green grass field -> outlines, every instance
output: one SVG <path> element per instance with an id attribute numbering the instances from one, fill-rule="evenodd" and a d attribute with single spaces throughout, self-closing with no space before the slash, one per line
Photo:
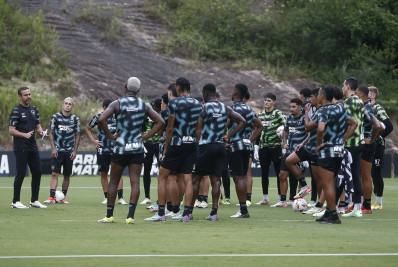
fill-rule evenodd
<path id="1" fill-rule="evenodd" d="M 253 206 L 249 208 L 251 219 L 233 219 L 228 216 L 235 214 L 238 209 L 235 205 L 237 199 L 231 179 L 231 193 L 233 205 L 219 207 L 219 222 L 211 222 L 204 220 L 211 209 L 194 209 L 194 222 L 185 223 L 170 221 L 163 223 L 147 223 L 142 220 L 152 215 L 141 204 L 137 208 L 134 225 L 125 225 L 128 206 L 118 205 L 115 209 L 116 224 L 100 224 L 96 221 L 106 215 L 106 206 L 99 204 L 103 199 L 99 176 L 96 177 L 72 177 L 67 199 L 71 203 L 66 205 L 58 204 L 51 205 L 46 209 L 35 209 L 19 210 L 11 208 L 13 178 L 0 178 L 0 266 L 78 266 L 127 265 L 150 266 L 160 264 L 170 266 L 176 265 L 265 266 L 305 265 L 312 266 L 326 265 L 355 266 L 398 266 L 398 179 L 385 179 L 384 209 L 362 218 L 342 218 L 342 225 L 322 225 L 314 221 L 313 217 L 295 212 L 290 208 L 271 208 L 267 206 Z M 21 194 L 21 200 L 26 206 L 30 202 L 30 179 L 26 177 Z M 40 202 L 48 198 L 50 178 L 46 175 L 42 180 Z M 259 201 L 262 195 L 260 178 L 254 178 L 253 193 L 253 202 Z M 56 257 L 4 258 L 8 256 L 70 256 L 73 255 L 103 255 L 93 257 L 88 256 L 60 258 Z M 276 179 L 270 179 L 270 193 L 271 203 L 276 202 Z M 317 254 L 357 254 L 384 253 L 379 256 L 369 255 L 365 256 L 339 255 L 325 257 Z M 125 178 L 124 197 L 127 201 L 130 193 L 129 184 Z M 156 200 L 156 179 L 152 181 L 152 200 Z M 292 254 L 314 254 L 306 257 L 297 257 Z M 126 257 L 112 257 L 104 255 L 126 255 Z M 141 182 L 141 201 L 144 196 Z M 269 254 L 285 254 L 280 256 Z"/>

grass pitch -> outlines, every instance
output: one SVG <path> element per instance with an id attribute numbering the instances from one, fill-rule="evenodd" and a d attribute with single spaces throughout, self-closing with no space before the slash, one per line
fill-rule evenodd
<path id="1" fill-rule="evenodd" d="M 11 208 L 13 178 L 0 178 L 0 210 L 2 215 L 0 219 L 0 266 L 38 266 L 51 265 L 64 266 L 141 265 L 150 266 L 160 264 L 169 266 L 182 264 L 191 266 L 208 265 L 218 265 L 222 266 L 263 265 L 281 266 L 288 265 L 307 265 L 311 266 L 326 265 L 357 266 L 363 265 L 374 266 L 396 266 L 398 259 L 398 179 L 385 179 L 384 209 L 359 218 L 341 218 L 342 225 L 322 225 L 314 221 L 313 217 L 295 212 L 290 208 L 273 208 L 253 205 L 249 210 L 251 219 L 236 219 L 228 217 L 238 211 L 237 200 L 232 179 L 231 184 L 232 206 L 219 205 L 219 222 L 210 222 L 205 220 L 211 209 L 194 209 L 194 221 L 187 223 L 176 222 L 170 220 L 164 223 L 147 223 L 142 220 L 152 215 L 141 205 L 137 206 L 134 225 L 126 225 L 125 220 L 129 206 L 116 205 L 114 216 L 117 224 L 100 224 L 96 221 L 106 215 L 106 206 L 99 203 L 104 199 L 99 177 L 72 177 L 67 199 L 71 203 L 66 205 L 58 204 L 51 205 L 46 209 L 35 209 L 19 210 Z M 21 194 L 21 200 L 26 206 L 30 202 L 30 179 L 26 177 Z M 252 203 L 260 200 L 262 195 L 260 178 L 254 178 Z M 41 202 L 48 198 L 50 177 L 43 176 L 40 197 Z M 270 179 L 270 194 L 271 204 L 277 201 L 276 179 Z M 128 180 L 124 177 L 124 198 L 128 202 L 130 192 Z M 156 179 L 152 179 L 151 195 L 152 201 L 156 200 Z M 144 197 L 143 188 L 141 188 L 140 202 Z M 34 256 L 23 258 L 12 258 L 16 256 Z M 358 253 L 367 255 L 360 256 L 350 255 Z M 379 256 L 369 255 L 375 253 L 383 253 Z"/>

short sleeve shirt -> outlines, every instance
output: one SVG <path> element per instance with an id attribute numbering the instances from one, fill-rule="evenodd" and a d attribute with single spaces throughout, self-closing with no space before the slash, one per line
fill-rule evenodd
<path id="1" fill-rule="evenodd" d="M 40 124 L 39 113 L 38 109 L 34 106 L 25 107 L 20 104 L 13 108 L 10 114 L 9 126 L 15 127 L 17 131 L 24 133 L 29 133 L 27 132 L 35 131 L 36 125 Z M 38 150 L 37 145 L 35 138 L 35 134 L 32 134 L 29 139 L 17 137 L 13 136 L 13 141 L 14 151 L 33 151 Z"/>

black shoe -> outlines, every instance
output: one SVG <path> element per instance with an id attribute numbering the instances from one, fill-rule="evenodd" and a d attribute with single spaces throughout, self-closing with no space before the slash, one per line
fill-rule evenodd
<path id="1" fill-rule="evenodd" d="M 329 216 L 331 217 L 324 218 L 324 220 L 319 223 L 326 224 L 341 224 L 341 221 L 338 216 Z"/>
<path id="2" fill-rule="evenodd" d="M 326 210 L 323 216 L 319 218 L 316 219 L 317 222 L 322 222 L 327 218 L 331 216 L 331 214 L 329 210 Z"/>

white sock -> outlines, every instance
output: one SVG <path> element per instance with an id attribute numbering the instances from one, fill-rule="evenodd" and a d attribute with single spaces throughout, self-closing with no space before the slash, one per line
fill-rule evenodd
<path id="1" fill-rule="evenodd" d="M 282 200 L 281 199 L 281 195 L 278 195 L 278 201 Z"/>
<path id="2" fill-rule="evenodd" d="M 352 194 L 349 194 L 348 197 L 348 201 L 346 202 L 351 203 L 352 201 Z"/>
<path id="3" fill-rule="evenodd" d="M 361 203 L 355 203 L 354 206 L 354 210 L 361 210 Z"/>
<path id="4" fill-rule="evenodd" d="M 268 194 L 263 194 L 263 200 L 265 201 L 269 201 L 269 199 Z"/>
<path id="5" fill-rule="evenodd" d="M 382 198 L 384 197 L 376 197 L 376 203 L 380 205 L 382 205 Z"/>
<path id="6" fill-rule="evenodd" d="M 362 195 L 361 197 L 361 203 L 365 202 L 364 201 L 364 199 Z"/>

